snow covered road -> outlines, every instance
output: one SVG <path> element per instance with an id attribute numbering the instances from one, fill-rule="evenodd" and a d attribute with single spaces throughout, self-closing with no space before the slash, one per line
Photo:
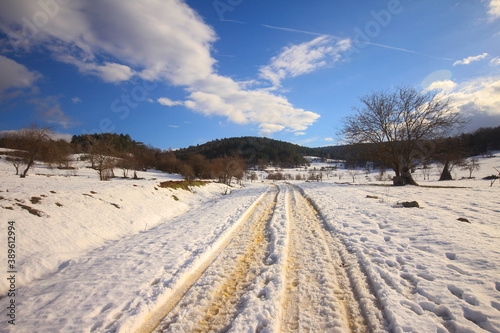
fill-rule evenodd
<path id="1" fill-rule="evenodd" d="M 349 257 L 345 248 L 326 228 L 319 215 L 299 190 L 293 186 L 284 184 L 271 188 L 249 215 L 238 233 L 170 311 L 169 305 L 165 316 L 154 332 L 239 332 L 243 331 L 262 332 L 293 332 L 297 331 L 322 332 L 363 332 L 384 330 L 384 320 L 366 279 L 355 258 Z"/>

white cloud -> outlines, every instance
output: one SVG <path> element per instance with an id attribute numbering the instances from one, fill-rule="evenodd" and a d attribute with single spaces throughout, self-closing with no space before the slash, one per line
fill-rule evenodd
<path id="1" fill-rule="evenodd" d="M 299 136 L 306 135 L 306 133 L 304 132 L 295 132 L 294 134 L 295 136 Z"/>
<path id="2" fill-rule="evenodd" d="M 56 56 L 58 60 L 67 63 L 71 64 L 77 67 L 81 73 L 94 75 L 100 77 L 104 82 L 113 83 L 130 80 L 129 79 L 136 74 L 130 67 L 122 64 L 106 62 L 102 65 L 87 61 L 83 61 L 73 56 L 61 54 Z"/>
<path id="3" fill-rule="evenodd" d="M 453 66 L 460 65 L 468 65 L 473 62 L 481 60 L 487 57 L 488 55 L 488 53 L 483 53 L 483 54 L 475 56 L 471 56 L 461 60 L 454 62 Z"/>
<path id="4" fill-rule="evenodd" d="M 99 76 L 110 83 L 127 79 L 136 71 L 141 77 L 149 80 L 166 79 L 177 85 L 186 85 L 209 74 L 215 61 L 210 55 L 210 45 L 216 40 L 214 31 L 187 5 L 179 0 L 140 0 L 119 0 L 97 1 L 74 0 L 62 5 L 56 4 L 53 17 L 48 17 L 45 23 L 36 25 L 31 21 L 32 29 L 21 19 L 34 17 L 35 13 L 43 13 L 40 1 L 16 0 L 15 2 L 5 1 L 0 2 L 0 29 L 11 36 L 10 41 L 20 48 L 28 49 L 32 46 L 43 45 L 56 52 L 55 56 L 64 61 L 73 58 L 80 60 L 71 62 L 81 70 Z M 120 64 L 101 62 L 102 55 L 114 57 Z"/>
<path id="5" fill-rule="evenodd" d="M 184 103 L 163 98 L 157 101 L 164 105 L 182 105 L 208 116 L 215 115 L 226 117 L 232 122 L 240 124 L 257 124 L 264 135 L 280 130 L 303 131 L 317 119 L 319 115 L 291 105 L 286 98 L 263 90 L 251 90 L 248 84 L 215 74 L 214 65 L 216 61 L 211 55 L 211 47 L 217 38 L 213 29 L 205 23 L 197 13 L 181 0 L 110 0 L 104 1 L 88 0 L 73 0 L 63 5 L 56 1 L 53 15 L 29 33 L 22 18 L 31 18 L 41 10 L 39 1 L 26 0 L 0 1 L 0 30 L 9 36 L 14 46 L 27 52 L 33 47 L 44 47 L 59 61 L 73 65 L 83 74 L 97 76 L 106 82 L 115 83 L 138 77 L 148 81 L 162 81 L 171 85 L 184 87 L 189 95 Z M 338 60 L 340 51 L 349 47 L 348 40 L 334 42 L 330 37 L 319 37 L 311 42 L 289 47 L 279 56 L 274 59 L 270 68 L 285 72 L 278 75 L 278 81 L 286 77 L 301 75 Z M 57 108 L 53 108 L 52 115 L 57 118 Z M 58 118 L 64 118 L 61 111 Z"/>
<path id="6" fill-rule="evenodd" d="M 255 123 L 259 125 L 261 135 L 268 135 L 272 133 L 286 129 L 293 131 L 303 131 L 320 117 L 318 114 L 295 107 L 289 103 L 285 97 L 273 94 L 265 90 L 245 90 L 236 82 L 229 78 L 213 74 L 205 80 L 197 82 L 197 84 L 192 87 L 193 91 L 188 97 L 185 106 L 191 109 L 207 115 L 212 115 L 225 116 L 231 121 L 240 124 Z"/>
<path id="7" fill-rule="evenodd" d="M 458 85 L 452 92 L 448 93 L 448 96 L 452 98 L 455 104 L 463 108 L 463 107 L 467 106 L 468 112 L 484 112 L 490 114 L 500 114 L 500 77 L 482 77 Z"/>
<path id="8" fill-rule="evenodd" d="M 287 77 L 294 77 L 311 72 L 317 69 L 333 63 L 340 60 L 341 53 L 349 49 L 351 44 L 349 39 L 338 40 L 329 36 L 320 36 L 311 41 L 289 46 L 283 48 L 280 54 L 272 58 L 269 65 L 261 67 L 259 71 L 260 77 L 271 82 L 275 87 L 280 86 L 280 82 Z"/>
<path id="9" fill-rule="evenodd" d="M 496 57 L 490 60 L 490 65 L 493 66 L 500 66 L 500 57 Z"/>
<path id="10" fill-rule="evenodd" d="M 20 64 L 15 61 L 4 56 L 0 55 L 0 100 L 2 100 L 6 91 L 10 89 L 15 88 L 21 89 L 26 88 L 33 86 L 34 82 L 42 76 L 35 72 L 29 71 L 24 65 Z"/>
<path id="11" fill-rule="evenodd" d="M 328 142 L 332 142 L 335 140 L 333 138 L 329 137 L 328 137 L 324 139 L 324 140 Z"/>
<path id="12" fill-rule="evenodd" d="M 456 83 L 451 80 L 444 80 L 442 81 L 436 81 L 431 83 L 425 90 L 428 91 L 434 90 L 449 91 L 453 90 L 457 85 Z"/>
<path id="13" fill-rule="evenodd" d="M 490 0 L 489 5 L 489 10 L 488 12 L 490 16 L 494 19 L 500 17 L 500 0 Z"/>
<path id="14" fill-rule="evenodd" d="M 472 80 L 456 84 L 453 89 L 443 90 L 438 96 L 451 99 L 453 106 L 458 108 L 465 116 L 471 119 L 471 124 L 467 130 L 473 130 L 480 126 L 490 127 L 500 125 L 500 76 L 495 77 L 482 77 Z M 441 84 L 437 82 L 437 87 Z M 446 82 L 443 86 L 448 86 Z"/>
<path id="15" fill-rule="evenodd" d="M 261 129 L 260 132 L 262 135 L 267 136 L 275 132 L 277 132 L 282 131 L 285 127 L 281 125 L 276 124 L 262 123 L 264 124 L 260 124 L 259 127 Z"/>
<path id="16" fill-rule="evenodd" d="M 179 126 L 175 125 L 168 125 L 168 127 L 175 128 L 179 128 Z"/>
<path id="17" fill-rule="evenodd" d="M 71 101 L 75 104 L 82 103 L 82 100 L 78 97 L 74 97 L 70 99 L 72 100 Z"/>
<path id="18" fill-rule="evenodd" d="M 133 70 L 129 67 L 125 65 L 114 63 L 105 62 L 104 65 L 97 65 L 91 67 L 90 71 L 95 71 L 97 76 L 101 77 L 105 82 L 114 82 L 127 81 L 135 74 Z"/>
<path id="19" fill-rule="evenodd" d="M 182 105 L 184 103 L 181 101 L 174 101 L 168 98 L 164 97 L 162 97 L 157 100 L 161 105 L 168 106 Z"/>

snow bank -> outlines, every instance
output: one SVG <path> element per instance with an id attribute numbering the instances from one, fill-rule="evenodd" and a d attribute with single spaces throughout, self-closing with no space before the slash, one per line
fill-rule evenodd
<path id="1" fill-rule="evenodd" d="M 191 192 L 183 190 L 172 190 L 158 187 L 160 181 L 178 179 L 179 175 L 169 175 L 158 172 L 139 172 L 140 179 L 115 179 L 103 182 L 98 180 L 97 172 L 86 168 L 64 171 L 42 167 L 38 167 L 31 171 L 27 178 L 21 179 L 13 174 L 14 167 L 2 158 L 0 164 L 0 209 L 2 213 L 1 234 L 7 236 L 7 221 L 15 221 L 16 233 L 16 246 L 19 252 L 16 263 L 18 268 L 16 285 L 19 287 L 68 265 L 68 261 L 81 255 L 88 251 L 133 234 L 150 229 L 166 219 L 179 215 L 200 204 L 212 200 L 223 192 L 224 185 L 214 184 L 193 188 Z M 8 288 L 6 279 L 0 279 L 0 295 L 4 295 Z M 6 256 L 0 256 L 0 267 L 7 267 Z M 1 251 L 7 253 L 6 243 L 2 242 Z"/>

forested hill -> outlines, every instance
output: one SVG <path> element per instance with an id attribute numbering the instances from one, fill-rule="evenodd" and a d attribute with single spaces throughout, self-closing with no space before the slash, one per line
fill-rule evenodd
<path id="1" fill-rule="evenodd" d="M 186 159 L 189 155 L 196 154 L 200 154 L 209 159 L 227 156 L 238 156 L 244 159 L 247 164 L 252 165 L 274 163 L 272 164 L 288 167 L 304 164 L 306 161 L 303 156 L 320 156 L 320 150 L 313 148 L 309 148 L 287 142 L 261 137 L 239 137 L 231 138 L 219 139 L 195 146 L 193 146 L 175 151 L 176 156 L 180 159 Z"/>

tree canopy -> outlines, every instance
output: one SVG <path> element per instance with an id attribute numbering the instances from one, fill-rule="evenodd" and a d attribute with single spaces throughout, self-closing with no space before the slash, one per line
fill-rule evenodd
<path id="1" fill-rule="evenodd" d="M 364 152 L 368 159 L 378 161 L 389 166 L 395 171 L 398 184 L 416 184 L 411 175 L 410 170 L 418 164 L 430 159 L 433 152 L 432 141 L 450 135 L 453 130 L 465 123 L 461 115 L 452 108 L 449 100 L 440 98 L 437 94 L 429 92 L 421 92 L 412 87 L 401 86 L 392 91 L 381 91 L 372 93 L 360 98 L 361 105 L 354 108 L 354 114 L 344 119 L 342 133 L 347 143 L 353 145 L 372 144 Z"/>

